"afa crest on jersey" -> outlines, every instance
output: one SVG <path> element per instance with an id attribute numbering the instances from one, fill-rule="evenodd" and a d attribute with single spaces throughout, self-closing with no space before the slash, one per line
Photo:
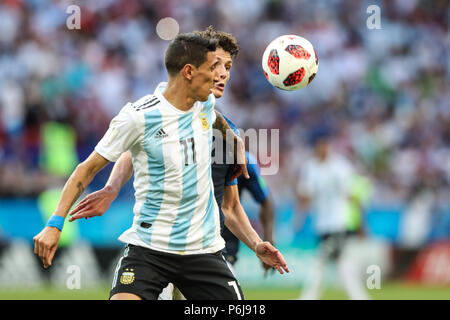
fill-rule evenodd
<path id="1" fill-rule="evenodd" d="M 135 279 L 135 275 L 133 271 L 133 269 L 125 269 L 125 272 L 123 272 L 120 278 L 120 283 L 125 284 L 129 284 L 133 283 Z"/>
<path id="2" fill-rule="evenodd" d="M 201 118 L 202 124 L 203 131 L 206 131 L 210 129 L 210 126 L 205 113 L 200 113 L 199 116 L 200 120 Z"/>

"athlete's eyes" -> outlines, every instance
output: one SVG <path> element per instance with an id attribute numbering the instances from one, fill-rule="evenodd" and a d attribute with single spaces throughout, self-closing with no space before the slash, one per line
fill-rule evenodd
<path id="1" fill-rule="evenodd" d="M 210 68 L 211 71 L 215 70 L 217 67 L 219 63 L 217 62 L 213 64 Z"/>

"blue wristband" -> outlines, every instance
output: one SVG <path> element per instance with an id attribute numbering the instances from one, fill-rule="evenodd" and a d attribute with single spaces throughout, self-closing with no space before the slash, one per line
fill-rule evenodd
<path id="1" fill-rule="evenodd" d="M 64 217 L 56 215 L 52 215 L 48 221 L 46 226 L 49 227 L 55 227 L 61 231 L 62 231 L 65 219 Z"/>

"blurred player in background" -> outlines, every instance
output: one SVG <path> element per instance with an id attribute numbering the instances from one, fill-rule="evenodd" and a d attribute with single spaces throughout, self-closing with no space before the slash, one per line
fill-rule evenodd
<path id="1" fill-rule="evenodd" d="M 355 214 L 361 214 L 361 208 L 363 197 L 354 190 L 363 190 L 361 185 L 366 182 L 356 176 L 352 164 L 344 157 L 332 151 L 330 145 L 331 132 L 329 128 L 321 127 L 315 133 L 312 139 L 314 147 L 314 156 L 305 163 L 302 168 L 297 188 L 300 210 L 304 213 L 308 207 L 313 215 L 314 228 L 320 239 L 319 250 L 317 264 L 313 269 L 313 277 L 303 290 L 300 298 L 306 300 L 313 300 L 320 299 L 324 274 L 329 262 L 336 262 L 338 271 L 339 279 L 350 299 L 365 300 L 369 298 L 360 280 L 356 262 L 349 260 L 346 254 L 350 237 L 358 231 L 361 225 L 361 217 L 355 217 Z"/>
<path id="2" fill-rule="evenodd" d="M 217 202 L 220 213 L 221 231 L 225 224 L 232 227 L 237 221 L 229 222 L 236 216 L 246 216 L 245 212 L 240 204 L 236 176 L 239 175 L 240 167 L 233 162 L 227 162 L 226 155 L 226 140 L 225 143 L 220 144 L 223 148 L 220 161 L 212 163 L 212 177 L 214 185 L 214 196 Z M 85 197 L 74 209 L 71 213 L 70 221 L 81 218 L 87 218 L 95 216 L 103 215 L 118 195 L 121 188 L 129 179 L 133 173 L 133 169 L 131 156 L 128 151 L 122 155 L 114 167 L 107 183 L 104 188 Z M 217 53 L 225 63 L 226 77 L 222 77 L 220 81 L 216 82 L 212 92 L 216 98 L 220 98 L 223 94 L 227 83 L 229 79 L 229 74 L 232 64 L 232 60 L 237 54 L 239 50 L 236 40 L 230 35 L 226 33 L 214 31 L 211 27 L 205 31 L 196 33 L 208 38 L 213 38 L 218 40 L 219 47 Z M 216 140 L 223 139 L 224 133 L 227 128 L 232 128 L 238 136 L 239 132 L 234 124 L 228 119 L 219 113 L 217 113 L 217 118 L 213 125 L 216 133 L 221 133 L 212 137 Z M 182 294 L 170 283 L 160 295 L 159 299 L 169 300 L 174 296 L 183 298 Z M 248 234 L 242 233 L 237 235 L 250 247 L 253 240 Z M 225 197 L 227 203 L 225 215 L 222 211 L 222 201 Z M 266 235 L 272 244 L 271 227 L 265 227 L 265 230 L 270 230 L 270 235 Z M 215 158 L 216 143 L 213 143 L 213 148 L 212 157 Z M 271 266 L 263 262 L 264 268 L 271 268 Z M 270 221 L 271 225 L 273 224 L 273 215 Z M 241 231 L 233 227 L 234 232 Z"/>
<path id="3" fill-rule="evenodd" d="M 176 283 L 188 298 L 243 299 L 242 290 L 220 254 L 224 246 L 224 242 L 220 235 L 220 227 L 217 204 L 214 199 L 210 165 L 212 131 L 209 123 L 213 123 L 215 99 L 211 92 L 215 84 L 226 78 L 225 60 L 216 52 L 219 41 L 193 33 L 178 35 L 171 43 L 166 51 L 165 62 L 169 77 L 168 83 L 159 85 L 153 95 L 149 95 L 132 104 L 127 104 L 111 122 L 110 128 L 88 159 L 78 166 L 67 182 L 55 212 L 56 219 L 35 237 L 35 253 L 41 257 L 46 268 L 50 265 L 57 245 L 62 227 L 59 218 L 64 219 L 72 205 L 96 174 L 111 161 L 117 161 L 124 152 L 130 150 L 135 171 L 136 204 L 133 226 L 121 235 L 120 240 L 126 243 L 124 254 L 117 266 L 110 295 L 110 299 L 156 299 L 163 288 L 171 282 Z M 261 240 L 251 227 L 246 216 L 233 216 L 233 229 L 262 260 L 278 269 L 282 274 L 287 267 L 281 254 L 270 244 Z M 242 166 L 242 172 L 246 172 L 245 160 Z"/>

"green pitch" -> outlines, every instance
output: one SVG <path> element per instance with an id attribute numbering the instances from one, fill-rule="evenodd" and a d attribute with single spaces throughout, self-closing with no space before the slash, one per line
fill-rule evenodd
<path id="1" fill-rule="evenodd" d="M 0 300 L 107 300 L 109 293 L 109 285 L 104 287 L 74 290 L 49 288 L 20 290 L 16 289 L 8 289 L 0 288 Z M 450 300 L 450 287 L 441 287 L 425 286 L 401 283 L 393 283 L 389 284 L 385 284 L 381 289 L 368 291 L 372 298 L 376 300 L 425 300 L 429 299 L 438 300 Z M 243 287 L 246 300 L 288 300 L 297 299 L 300 293 L 300 289 L 290 288 L 247 288 Z M 345 292 L 338 289 L 330 289 L 324 292 L 322 299 L 327 300 L 343 300 L 347 299 Z"/>

